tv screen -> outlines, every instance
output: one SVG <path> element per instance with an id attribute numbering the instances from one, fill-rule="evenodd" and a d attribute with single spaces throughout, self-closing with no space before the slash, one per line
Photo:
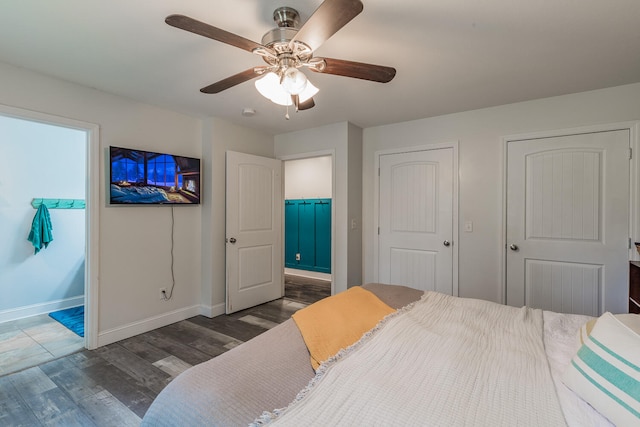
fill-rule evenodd
<path id="1" fill-rule="evenodd" d="M 110 151 L 110 183 L 109 202 L 113 205 L 154 205 L 159 204 L 182 205 L 189 205 L 200 204 L 200 159 L 161 153 L 116 147 L 111 146 Z"/>

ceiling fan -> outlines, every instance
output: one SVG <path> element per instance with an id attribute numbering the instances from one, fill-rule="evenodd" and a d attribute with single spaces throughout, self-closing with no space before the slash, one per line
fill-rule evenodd
<path id="1" fill-rule="evenodd" d="M 217 93 L 260 76 L 264 76 L 255 82 L 258 91 L 275 103 L 288 106 L 295 105 L 296 111 L 312 108 L 315 104 L 313 97 L 318 91 L 299 69 L 304 67 L 318 73 L 330 74 L 386 83 L 394 78 L 396 70 L 390 67 L 337 59 L 313 57 L 313 52 L 322 44 L 363 10 L 363 3 L 359 0 L 325 0 L 299 29 L 299 14 L 295 9 L 286 6 L 277 8 L 272 17 L 278 26 L 264 34 L 261 44 L 186 16 L 176 14 L 168 16 L 164 21 L 169 25 L 243 49 L 261 56 L 267 65 L 253 67 L 200 89 L 204 93 Z"/>

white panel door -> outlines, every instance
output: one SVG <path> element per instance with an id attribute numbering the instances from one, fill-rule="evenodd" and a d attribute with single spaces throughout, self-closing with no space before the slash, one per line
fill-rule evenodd
<path id="1" fill-rule="evenodd" d="M 437 291 L 453 295 L 453 149 L 446 148 L 406 153 L 384 155 L 380 155 L 379 199 L 378 282 L 409 286 L 417 289 Z"/>
<path id="2" fill-rule="evenodd" d="M 226 312 L 231 313 L 282 297 L 283 290 L 282 195 L 282 162 L 278 160 L 229 151 L 226 156 L 226 279 L 227 297 Z"/>
<path id="3" fill-rule="evenodd" d="M 627 302 L 629 226 L 629 156 L 630 136 L 628 130 L 611 131 L 507 142 L 507 159 L 507 304 L 515 306 L 527 306 L 561 312 L 599 316 L 603 311 L 624 312 Z"/>

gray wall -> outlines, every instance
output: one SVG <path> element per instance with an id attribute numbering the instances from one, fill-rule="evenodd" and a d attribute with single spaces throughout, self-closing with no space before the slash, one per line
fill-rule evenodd
<path id="1" fill-rule="evenodd" d="M 97 308 L 99 345 L 105 344 L 191 316 L 199 313 L 201 278 L 201 208 L 188 206 L 175 209 L 175 267 L 176 287 L 172 301 L 160 301 L 158 288 L 171 286 L 170 260 L 171 256 L 171 209 L 167 207 L 107 207 L 105 202 L 106 172 L 105 150 L 111 145 L 197 157 L 202 157 L 202 120 L 138 102 L 0 63 L 0 104 L 99 125 L 99 147 L 95 151 L 100 157 L 100 170 L 94 175 L 99 181 L 99 268 L 94 273 L 98 278 L 99 304 Z"/>
<path id="2" fill-rule="evenodd" d="M 382 150 L 459 141 L 459 240 L 457 248 L 459 252 L 459 296 L 500 301 L 502 296 L 502 206 L 504 136 L 601 124 L 640 120 L 640 84 L 629 85 L 508 105 L 365 129 L 364 138 L 363 200 L 364 214 L 364 260 L 365 282 L 374 280 L 373 245 L 377 237 L 374 221 L 374 191 L 377 174 L 375 170 L 375 152 Z M 464 221 L 473 221 L 474 229 L 472 233 L 464 232 Z"/>

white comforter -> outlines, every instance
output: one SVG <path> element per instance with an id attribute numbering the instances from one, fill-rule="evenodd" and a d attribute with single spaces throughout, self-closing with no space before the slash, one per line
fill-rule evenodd
<path id="1" fill-rule="evenodd" d="M 309 387 L 302 392 L 296 401 L 273 420 L 274 414 L 265 414 L 261 421 L 284 425 L 414 425 L 447 426 L 476 425 L 489 426 L 553 426 L 565 424 L 543 344 L 543 314 L 541 310 L 509 307 L 485 301 L 459 298 L 427 292 L 419 302 L 384 321 L 376 331 L 321 367 L 318 374 Z"/>

